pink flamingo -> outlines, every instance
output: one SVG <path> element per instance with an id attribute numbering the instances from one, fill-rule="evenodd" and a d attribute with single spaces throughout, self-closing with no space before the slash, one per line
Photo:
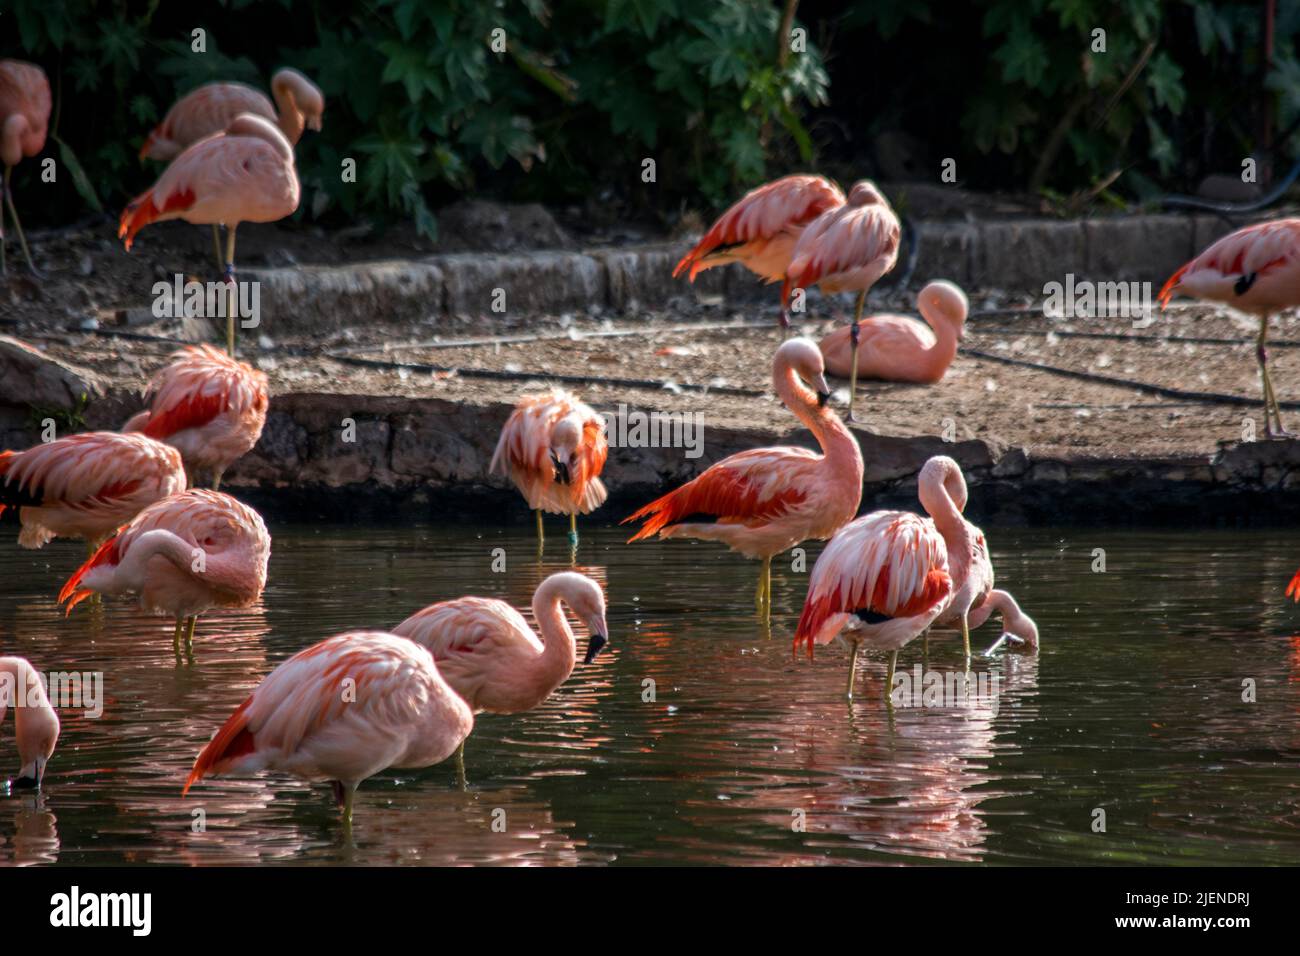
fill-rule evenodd
<path id="1" fill-rule="evenodd" d="M 604 594 L 598 582 L 576 572 L 562 572 L 551 575 L 536 588 L 531 606 L 541 632 L 540 640 L 517 610 L 502 600 L 467 597 L 432 604 L 404 620 L 391 632 L 413 640 L 431 652 L 442 676 L 475 713 L 513 714 L 531 709 L 547 699 L 572 673 L 576 659 L 576 640 L 561 607 L 566 604 L 585 623 L 590 635 L 584 663 L 590 663 L 608 640 Z M 456 755 L 463 781 L 463 742 Z"/>
<path id="2" fill-rule="evenodd" d="M 969 627 L 973 630 L 984 624 L 995 611 L 1001 614 L 1003 625 L 1003 632 L 996 643 L 985 652 L 986 656 L 990 654 L 1005 640 L 1021 646 L 1028 650 L 1037 650 L 1039 646 L 1039 633 L 1035 621 L 1021 609 L 1013 596 L 1008 591 L 993 589 L 983 603 L 971 610 L 969 617 Z"/>
<path id="3" fill-rule="evenodd" d="M 39 548 L 55 537 L 83 538 L 92 554 L 100 542 L 148 506 L 185 489 L 186 479 L 180 452 L 169 446 L 142 435 L 107 432 L 80 433 L 20 451 L 0 451 L 0 514 L 7 507 L 18 507 L 22 527 L 18 540 L 23 548 Z"/>
<path id="4" fill-rule="evenodd" d="M 147 224 L 178 218 L 196 224 L 225 223 L 228 229 L 225 261 L 227 278 L 233 292 L 235 277 L 234 255 L 237 226 L 242 222 L 272 222 L 294 213 L 301 193 L 291 145 L 277 127 L 262 117 L 244 113 L 232 120 L 226 130 L 196 142 L 174 159 L 155 184 L 128 204 L 121 215 L 118 234 L 129 252 L 136 234 Z M 234 356 L 235 338 L 234 308 L 227 309 L 227 349 Z"/>
<path id="5" fill-rule="evenodd" d="M 570 543 L 577 543 L 576 513 L 589 514 L 606 500 L 607 491 L 599 477 L 608 455 L 603 419 L 591 408 L 566 391 L 556 389 L 547 394 L 524 397 L 516 406 L 503 428 L 488 471 L 507 474 L 535 512 L 539 548 L 544 541 L 542 512 L 570 514 Z"/>
<path id="6" fill-rule="evenodd" d="M 1176 294 L 1225 303 L 1258 317 L 1260 324 L 1256 353 L 1262 382 L 1266 437 L 1293 437 L 1282 425 L 1280 407 L 1270 378 L 1266 345 L 1269 318 L 1274 312 L 1300 305 L 1300 219 L 1292 218 L 1250 226 L 1223 237 L 1174 273 L 1162 287 L 1159 297 L 1163 309 Z M 1274 432 L 1270 414 L 1277 423 Z"/>
<path id="7" fill-rule="evenodd" d="M 851 341 L 849 419 L 853 422 L 860 335 L 860 321 L 867 291 L 895 265 L 899 249 L 900 223 L 889 204 L 872 182 L 862 179 L 851 188 L 846 204 L 829 210 L 808 225 L 796 244 L 782 291 L 782 301 L 788 304 L 793 289 L 818 285 L 823 292 L 831 294 L 846 291 L 858 291 L 854 318 L 850 330 Z"/>
<path id="8" fill-rule="evenodd" d="M 830 394 L 824 375 L 822 355 L 812 341 L 796 337 L 779 346 L 773 360 L 773 381 L 778 397 L 814 435 L 823 454 L 799 447 L 778 447 L 749 450 L 723 459 L 689 482 L 628 516 L 622 523 L 644 520 L 644 525 L 629 541 L 658 537 L 687 537 L 719 541 L 747 557 L 763 559 L 755 602 L 760 614 L 768 619 L 771 608 L 771 557 L 807 539 L 827 539 L 855 515 L 862 495 L 863 461 L 857 441 L 827 404 Z"/>
<path id="9" fill-rule="evenodd" d="M 159 371 L 151 381 L 145 397 L 149 407 L 131 418 L 123 428 L 123 432 L 139 432 L 179 449 L 190 477 L 202 470 L 211 470 L 213 490 L 219 490 L 222 474 L 235 461 L 256 445 L 265 424 L 269 400 L 267 375 L 205 344 L 184 348 L 172 354 L 172 362 Z"/>
<path id="10" fill-rule="evenodd" d="M 14 789 L 40 789 L 46 766 L 54 751 L 60 733 L 60 722 L 48 698 L 40 675 L 28 661 L 20 656 L 0 657 L 0 723 L 2 725 L 7 706 L 14 706 L 15 735 L 20 761 L 19 775 L 11 784 Z"/>
<path id="11" fill-rule="evenodd" d="M 302 650 L 275 668 L 235 711 L 198 755 L 182 794 L 204 776 L 278 770 L 311 780 L 331 780 L 337 803 L 342 806 L 345 827 L 351 825 L 354 794 L 361 781 L 387 768 L 418 768 L 437 764 L 451 756 L 473 729 L 472 710 L 444 680 L 429 651 L 412 641 L 392 634 L 359 631 L 340 634 Z"/>
<path id="12" fill-rule="evenodd" d="M 878 315 L 862 319 L 857 325 L 859 336 L 857 371 L 859 377 L 889 381 L 933 384 L 941 381 L 955 356 L 968 312 L 968 299 L 959 287 L 947 281 L 935 281 L 926 285 L 917 296 L 918 309 L 928 325 L 923 325 L 906 316 Z M 825 359 L 827 372 L 845 378 L 850 375 L 851 348 L 849 327 L 840 327 L 824 337 L 819 345 Z"/>
<path id="13" fill-rule="evenodd" d="M 890 651 L 886 688 L 887 697 L 892 687 L 898 649 L 924 632 L 950 603 L 955 590 L 949 567 L 948 543 L 933 522 L 907 511 L 877 511 L 850 522 L 835 535 L 819 557 L 810 576 L 808 593 L 792 645 L 796 653 L 802 643 L 812 658 L 814 644 L 826 644 L 847 627 L 852 646 L 846 696 L 852 698 L 859 644 Z"/>
<path id="14" fill-rule="evenodd" d="M 215 607 L 242 608 L 255 604 L 265 586 L 271 540 L 259 513 L 224 493 L 199 489 L 176 494 L 145 509 L 115 536 L 107 541 L 70 577 L 59 594 L 60 602 L 67 601 L 67 614 L 82 600 L 96 592 L 105 594 L 138 593 L 142 609 L 175 617 L 174 646 L 179 654 L 183 627 L 187 650 L 191 651 L 197 616 Z"/>
<path id="15" fill-rule="evenodd" d="M 260 116 L 276 124 L 292 147 L 298 143 L 305 127 L 320 132 L 325 104 L 322 92 L 301 73 L 290 68 L 283 68 L 272 77 L 271 87 L 275 105 L 259 90 L 238 82 L 221 82 L 202 85 L 179 99 L 146 139 L 139 153 L 141 159 L 170 160 L 201 139 L 225 131 L 239 114 L 246 113 Z M 218 269 L 223 265 L 218 224 L 212 226 Z"/>
<path id="16" fill-rule="evenodd" d="M 838 186 L 823 177 L 814 175 L 789 175 L 752 189 L 718 218 L 700 240 L 677 264 L 672 275 L 675 279 L 689 269 L 688 279 L 693 282 L 697 274 L 712 267 L 737 262 L 769 284 L 784 280 L 797 242 L 807 225 L 825 212 L 843 205 L 846 199 Z M 782 328 L 789 328 L 787 301 L 783 298 L 779 321 Z"/>
<path id="17" fill-rule="evenodd" d="M 0 161 L 4 166 L 3 183 L 0 189 L 13 221 L 29 269 L 34 273 L 39 274 L 32 260 L 19 219 L 10 187 L 12 169 L 25 157 L 33 157 L 41 152 L 45 144 L 52 102 L 49 84 L 44 71 L 32 63 L 4 58 L 0 63 Z M 6 274 L 3 209 L 0 209 L 0 274 Z"/>

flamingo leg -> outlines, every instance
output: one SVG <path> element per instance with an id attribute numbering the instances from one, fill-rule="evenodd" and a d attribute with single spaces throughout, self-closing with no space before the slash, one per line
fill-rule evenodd
<path id="1" fill-rule="evenodd" d="M 860 337 L 860 322 L 865 301 L 866 291 L 862 290 L 857 297 L 854 319 L 851 327 L 850 336 L 852 345 L 851 354 L 849 396 L 849 407 L 847 417 L 849 421 L 857 421 L 854 415 L 854 407 L 856 395 L 856 385 L 858 373 L 858 357 Z"/>
<path id="2" fill-rule="evenodd" d="M 898 650 L 896 649 L 891 652 L 888 666 L 885 693 L 886 700 L 891 710 L 893 706 L 892 693 L 895 672 L 898 654 Z"/>
<path id="3" fill-rule="evenodd" d="M 765 618 L 770 617 L 770 600 L 771 560 L 770 556 L 763 559 L 755 596 L 756 611 L 759 616 Z"/>
<path id="4" fill-rule="evenodd" d="M 213 222 L 212 227 L 212 233 L 214 246 L 215 258 L 219 272 L 224 269 L 225 263 L 222 254 L 222 250 L 219 224 Z"/>
<path id="5" fill-rule="evenodd" d="M 961 619 L 961 625 L 966 669 L 969 670 L 971 658 L 969 625 L 968 622 L 968 615 L 963 613 Z"/>
<path id="6" fill-rule="evenodd" d="M 541 508 L 535 509 L 536 527 L 539 550 L 540 550 L 544 542 L 543 521 Z"/>
<path id="7" fill-rule="evenodd" d="M 233 358 L 235 354 L 235 316 L 237 304 L 237 290 L 235 276 L 234 255 L 235 249 L 236 225 L 228 226 L 225 274 L 229 288 L 227 312 L 227 344 L 228 354 Z"/>
<path id="8" fill-rule="evenodd" d="M 1265 417 L 1265 433 L 1267 438 L 1280 437 L 1293 437 L 1291 433 L 1287 432 L 1282 424 L 1280 406 L 1277 400 L 1267 365 L 1267 356 L 1266 341 L 1269 317 L 1261 316 L 1260 330 L 1257 342 L 1257 359 L 1259 364 L 1264 395 Z M 1273 426 L 1273 421 L 1276 421 L 1276 432 Z"/>
<path id="9" fill-rule="evenodd" d="M 185 646 L 187 654 L 192 655 L 193 649 L 193 641 L 195 629 L 197 621 L 197 615 L 189 617 L 186 625 L 185 642 Z"/>
<path id="10" fill-rule="evenodd" d="M 343 798 L 343 814 L 342 818 L 345 829 L 350 830 L 352 825 L 353 809 L 355 790 L 354 786 L 347 784 L 341 784 L 344 793 Z"/>
<path id="11" fill-rule="evenodd" d="M 6 166 L 4 175 L 3 186 L 4 197 L 12 220 L 29 270 L 36 276 L 40 278 L 42 274 L 34 265 L 21 225 L 13 199 L 12 191 L 10 187 L 10 182 L 13 166 Z"/>
<path id="12" fill-rule="evenodd" d="M 849 668 L 845 694 L 847 699 L 852 700 L 856 673 L 856 668 L 860 639 L 854 637 L 851 641 L 851 648 Z"/>
<path id="13" fill-rule="evenodd" d="M 570 522 L 569 541 L 571 545 L 576 545 L 578 542 L 578 535 L 576 527 L 576 512 L 570 513 Z"/>
<path id="14" fill-rule="evenodd" d="M 181 643 L 184 626 L 184 620 L 181 616 L 177 616 L 175 624 L 173 639 L 173 645 L 176 656 L 179 659 L 181 652 Z"/>
<path id="15" fill-rule="evenodd" d="M 215 468 L 213 475 L 213 491 L 219 491 L 220 486 L 223 473 L 223 469 L 219 468 Z"/>
<path id="16" fill-rule="evenodd" d="M 922 633 L 922 639 L 923 643 L 922 647 L 923 653 L 923 663 L 928 665 L 928 641 L 929 627 Z"/>
<path id="17" fill-rule="evenodd" d="M 103 541 L 87 539 L 87 558 L 92 558 Z M 92 607 L 97 606 L 102 604 L 102 597 L 100 593 L 96 592 L 89 597 L 89 602 Z"/>
<path id="18" fill-rule="evenodd" d="M 467 781 L 465 768 L 464 755 L 465 745 L 463 739 L 455 752 L 458 787 L 462 791 L 467 790 Z"/>

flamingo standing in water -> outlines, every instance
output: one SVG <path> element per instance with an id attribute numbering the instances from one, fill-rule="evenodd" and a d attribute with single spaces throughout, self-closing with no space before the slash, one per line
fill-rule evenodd
<path id="1" fill-rule="evenodd" d="M 392 633 L 407 637 L 429 650 L 446 682 L 469 704 L 474 713 L 514 714 L 534 708 L 548 698 L 572 673 L 576 660 L 576 640 L 562 609 L 565 604 L 588 626 L 589 638 L 584 663 L 590 663 L 608 641 L 604 594 L 598 582 L 577 572 L 562 572 L 549 576 L 535 591 L 532 606 L 542 636 L 540 641 L 519 612 L 504 601 L 470 596 L 433 604 L 412 615 L 392 629 Z M 457 752 L 458 771 L 464 780 L 463 742 Z"/>
<path id="2" fill-rule="evenodd" d="M 354 796 L 359 782 L 389 767 L 414 768 L 435 765 L 453 754 L 472 730 L 474 717 L 468 704 L 450 687 L 427 649 L 406 638 L 379 632 L 349 632 L 332 637 L 299 652 L 273 670 L 228 719 L 199 754 L 182 792 L 207 775 L 280 770 L 311 780 L 330 780 L 346 826 L 351 825 Z"/>
<path id="3" fill-rule="evenodd" d="M 955 356 L 968 312 L 968 299 L 959 287 L 947 281 L 935 281 L 926 285 L 917 296 L 918 309 L 928 325 L 923 325 L 906 316 L 878 315 L 862 319 L 856 326 L 859 330 L 859 348 L 856 371 L 859 377 L 889 381 L 934 384 L 941 381 Z M 824 337 L 819 344 L 829 373 L 843 377 L 850 376 L 851 334 L 849 327 L 840 327 Z"/>
<path id="4" fill-rule="evenodd" d="M 544 542 L 542 512 L 568 514 L 570 518 L 570 543 L 577 543 L 576 513 L 588 514 L 605 501 L 608 492 L 599 477 L 608 455 L 603 419 L 591 408 L 566 391 L 556 389 L 547 394 L 524 397 L 517 405 L 504 426 L 489 467 L 489 473 L 505 473 L 521 492 L 535 513 L 539 548 Z"/>
<path id="5" fill-rule="evenodd" d="M 830 394 L 824 375 L 822 355 L 812 341 L 798 337 L 782 344 L 773 358 L 773 381 L 778 397 L 813 433 L 823 454 L 799 447 L 772 447 L 741 452 L 716 463 L 690 482 L 636 511 L 622 522 L 645 520 L 630 542 L 650 537 L 686 537 L 721 541 L 732 549 L 763 562 L 756 594 L 758 613 L 769 619 L 771 607 L 771 557 L 807 539 L 827 539 L 854 517 L 861 499 L 864 465 L 857 441 L 827 404 Z"/>
<path id="6" fill-rule="evenodd" d="M 83 538 L 92 554 L 100 542 L 148 506 L 186 489 L 186 477 L 180 452 L 170 446 L 141 435 L 110 432 L 80 433 L 20 451 L 0 451 L 0 514 L 8 507 L 18 507 L 22 527 L 18 540 L 24 548 L 39 548 L 55 537 Z"/>
<path id="7" fill-rule="evenodd" d="M 40 789 L 46 766 L 54 751 L 60 733 L 60 723 L 54 709 L 50 703 L 40 673 L 23 657 L 0 657 L 0 725 L 2 725 L 7 706 L 14 707 L 15 736 L 20 762 L 19 776 L 11 782 L 13 789 Z"/>
<path id="8" fill-rule="evenodd" d="M 13 168 L 25 157 L 34 157 L 44 149 L 51 110 L 51 92 L 45 73 L 39 66 L 19 60 L 3 59 L 0 63 L 0 162 L 4 165 L 3 182 L 0 186 L 0 197 L 7 206 L 29 269 L 39 275 L 29 251 L 13 199 L 10 183 Z M 6 273 L 4 231 L 4 210 L 0 206 L 0 274 Z"/>
<path id="9" fill-rule="evenodd" d="M 877 511 L 850 522 L 835 535 L 819 557 L 810 576 L 808 593 L 792 645 L 796 652 L 802 643 L 811 659 L 814 644 L 826 644 L 847 627 L 852 646 L 846 695 L 852 698 L 859 644 L 891 652 L 885 690 L 889 697 L 899 649 L 924 632 L 950 603 L 956 589 L 950 572 L 948 545 L 934 522 L 907 511 Z"/>
<path id="10" fill-rule="evenodd" d="M 700 240 L 678 263 L 673 272 L 674 279 L 688 271 L 688 278 L 692 283 L 698 273 L 716 266 L 737 262 L 769 284 L 784 280 L 797 242 L 807 225 L 826 211 L 843 205 L 846 199 L 838 186 L 823 177 L 814 175 L 790 175 L 765 184 L 747 193 L 716 220 Z M 779 323 L 783 329 L 789 327 L 788 302 L 783 297 Z"/>
<path id="11" fill-rule="evenodd" d="M 1290 218 L 1249 226 L 1221 238 L 1175 272 L 1162 287 L 1159 297 L 1163 309 L 1176 294 L 1225 303 L 1258 317 L 1260 323 L 1256 353 L 1262 383 L 1266 437 L 1295 437 L 1283 428 L 1279 404 L 1269 375 L 1266 343 L 1269 318 L 1273 313 L 1300 305 L 1300 219 Z M 1270 417 L 1277 423 L 1275 432 Z"/>
<path id="12" fill-rule="evenodd" d="M 265 424 L 269 400 L 267 375 L 205 344 L 184 348 L 172 354 L 172 361 L 154 376 L 145 395 L 149 407 L 130 419 L 123 428 L 123 432 L 139 432 L 179 449 L 192 483 L 199 471 L 211 471 L 213 490 L 219 490 L 222 474 L 235 461 L 256 445 Z"/>
<path id="13" fill-rule="evenodd" d="M 860 323 L 866 294 L 879 278 L 895 266 L 899 249 L 900 223 L 891 207 L 873 183 L 863 179 L 852 186 L 846 204 L 828 210 L 807 226 L 796 244 L 782 291 L 782 300 L 788 305 L 793 290 L 818 285 L 823 292 L 831 294 L 846 291 L 858 291 L 854 317 L 850 329 L 850 390 L 848 420 L 853 421 L 861 328 Z"/>
<path id="14" fill-rule="evenodd" d="M 301 194 L 291 145 L 280 130 L 267 119 L 244 112 L 233 119 L 225 130 L 194 143 L 172 161 L 155 184 L 128 204 L 121 215 L 118 234 L 129 252 L 136 234 L 149 223 L 179 218 L 195 224 L 225 223 L 228 230 L 225 261 L 226 279 L 233 293 L 235 280 L 234 252 L 237 226 L 242 222 L 273 222 L 295 212 Z M 235 350 L 235 310 L 233 303 L 227 310 L 227 349 L 232 358 Z"/>
<path id="15" fill-rule="evenodd" d="M 985 623 L 994 612 L 1000 613 L 1002 618 L 1003 632 L 996 643 L 985 652 L 987 656 L 1004 641 L 1009 641 L 1026 649 L 1036 651 L 1039 646 L 1039 633 L 1035 621 L 1021 609 L 1014 597 L 1008 591 L 993 589 L 986 600 L 969 613 L 969 626 L 973 631 Z"/>
<path id="16" fill-rule="evenodd" d="M 102 545 L 69 579 L 59 594 L 60 602 L 68 601 L 67 613 L 93 592 L 108 594 L 139 593 L 141 608 L 175 617 L 174 646 L 179 654 L 183 630 L 187 650 L 191 651 L 197 616 L 215 607 L 244 608 L 256 602 L 265 587 L 271 539 L 259 514 L 227 494 L 203 489 L 176 494 L 145 509 L 126 527 Z"/>
<path id="17" fill-rule="evenodd" d="M 177 101 L 146 139 L 139 153 L 140 159 L 171 160 L 191 145 L 206 137 L 225 131 L 239 114 L 247 113 L 260 116 L 276 124 L 292 147 L 299 142 L 305 127 L 320 132 L 325 104 L 323 95 L 318 87 L 296 70 L 284 67 L 272 77 L 271 88 L 274 104 L 259 90 L 238 82 L 221 82 L 205 84 L 193 90 Z M 212 226 L 218 268 L 223 266 L 218 223 Z"/>

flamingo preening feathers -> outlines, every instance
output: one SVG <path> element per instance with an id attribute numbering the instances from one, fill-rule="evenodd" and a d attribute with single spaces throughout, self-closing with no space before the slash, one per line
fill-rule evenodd
<path id="1" fill-rule="evenodd" d="M 12 170 L 24 157 L 31 158 L 40 153 L 45 146 L 52 103 L 49 83 L 43 70 L 34 64 L 12 59 L 0 59 L 0 163 L 4 166 L 3 181 L 0 185 L 0 248 L 0 274 L 5 273 L 4 206 L 8 208 L 28 266 L 33 273 L 37 273 L 19 219 L 10 186 Z"/>
<path id="2" fill-rule="evenodd" d="M 823 373 L 823 357 L 814 342 L 797 337 L 780 345 L 773 358 L 773 381 L 778 397 L 813 434 L 821 449 L 821 454 L 802 447 L 782 446 L 745 451 L 723 459 L 686 484 L 636 511 L 622 522 L 644 521 L 630 542 L 652 537 L 687 537 L 719 541 L 750 558 L 763 559 L 755 603 L 761 616 L 771 616 L 771 557 L 807 539 L 827 539 L 855 516 L 862 494 L 863 460 L 857 441 L 827 404 L 831 395 Z"/>
<path id="3" fill-rule="evenodd" d="M 1163 309 L 1176 294 L 1225 303 L 1259 318 L 1256 356 L 1260 370 L 1265 416 L 1266 437 L 1293 437 L 1282 425 L 1280 407 L 1270 378 L 1266 345 L 1269 319 L 1276 312 L 1300 305 L 1300 218 L 1290 218 L 1249 226 L 1221 238 L 1175 272 L 1162 287 L 1159 297 Z"/>
<path id="4" fill-rule="evenodd" d="M 843 205 L 846 199 L 838 186 L 823 177 L 814 175 L 789 175 L 752 189 L 718 218 L 698 242 L 677 264 L 673 273 L 674 278 L 686 273 L 692 283 L 699 272 L 736 261 L 767 283 L 784 281 L 797 242 L 806 226 L 826 211 Z M 783 298 L 779 321 L 782 328 L 789 328 L 788 302 Z"/>

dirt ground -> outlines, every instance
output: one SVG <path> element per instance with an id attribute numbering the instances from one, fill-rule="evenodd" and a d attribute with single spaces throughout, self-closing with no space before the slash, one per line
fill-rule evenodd
<path id="1" fill-rule="evenodd" d="M 1026 448 L 1032 455 L 1073 459 L 1210 455 L 1223 443 L 1240 441 L 1247 418 L 1263 437 L 1253 322 L 1216 307 L 1176 305 L 1142 330 L 1123 319 L 1048 319 L 1038 310 L 989 309 L 989 305 L 1016 305 L 1000 295 L 975 293 L 962 349 L 943 382 L 933 387 L 877 382 L 860 382 L 859 412 L 871 433 L 904 437 L 943 434 Z M 513 329 L 467 322 L 442 342 L 406 342 L 389 330 L 373 330 L 343 347 L 307 341 L 281 341 L 268 348 L 246 339 L 240 355 L 269 373 L 274 393 L 303 392 L 429 396 L 480 403 L 516 400 L 554 375 L 575 377 L 569 384 L 598 409 L 629 408 L 703 412 L 706 426 L 788 430 L 796 423 L 771 392 L 770 358 L 781 337 L 767 310 L 734 311 L 716 304 L 677 312 L 648 313 L 622 319 L 567 316 L 530 319 Z M 60 357 L 108 376 L 128 388 L 140 388 L 176 344 L 172 339 L 125 338 L 103 333 L 52 332 L 28 337 Z M 1273 377 L 1281 401 L 1300 399 L 1300 318 L 1280 316 L 1271 327 Z M 804 322 L 801 332 L 816 338 L 835 326 L 833 318 Z M 1143 391 L 1142 384 L 1202 395 L 1161 395 Z M 1242 405 L 1206 397 L 1203 393 L 1240 397 Z M 140 327 L 131 334 L 167 333 L 165 328 Z M 1300 428 L 1300 412 L 1291 411 L 1287 422 Z M 1071 372 L 1115 380 L 1083 380 Z M 835 399 L 843 405 L 847 382 Z"/>

